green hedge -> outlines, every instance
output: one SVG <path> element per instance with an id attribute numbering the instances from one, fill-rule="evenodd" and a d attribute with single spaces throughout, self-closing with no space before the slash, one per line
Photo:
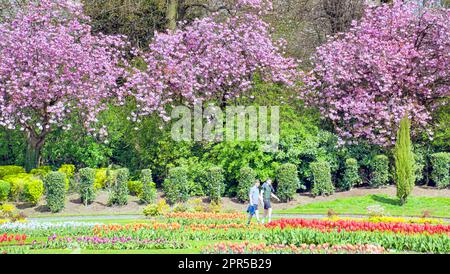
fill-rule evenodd
<path id="1" fill-rule="evenodd" d="M 91 204 L 95 199 L 96 195 L 94 188 L 94 183 L 96 172 L 94 169 L 90 168 L 84 168 L 79 170 L 79 191 L 81 199 L 82 202 L 87 205 L 87 204 Z"/>
<path id="2" fill-rule="evenodd" d="M 431 155 L 430 158 L 431 165 L 432 167 L 431 178 L 438 188 L 445 188 L 449 186 L 450 184 L 450 153 L 444 152 L 439 152 L 441 153 L 436 153 Z"/>
<path id="3" fill-rule="evenodd" d="M 297 166 L 293 164 L 287 163 L 280 166 L 277 171 L 277 175 L 276 179 L 277 183 L 277 196 L 282 202 L 286 202 L 293 199 L 296 193 L 297 189 L 299 189 L 300 183 L 298 176 Z"/>
<path id="4" fill-rule="evenodd" d="M 169 204 L 174 204 L 178 202 L 186 202 L 189 198 L 189 179 L 187 170 L 183 167 L 177 167 L 169 169 L 167 178 L 163 181 L 163 189 L 166 198 Z"/>
<path id="5" fill-rule="evenodd" d="M 251 187 L 255 184 L 256 176 L 257 176 L 255 171 L 251 168 L 247 166 L 241 168 L 239 174 L 238 179 L 237 198 L 242 202 L 248 202 L 249 200 L 249 191 Z"/>
<path id="6" fill-rule="evenodd" d="M 221 198 L 225 192 L 225 181 L 224 172 L 222 168 L 220 167 L 212 167 L 207 170 L 207 171 L 204 178 L 207 191 L 210 201 L 217 203 L 220 203 L 221 199 Z"/>
<path id="7" fill-rule="evenodd" d="M 128 188 L 129 170 L 126 168 L 122 168 L 117 170 L 115 176 L 115 180 L 112 184 L 110 194 L 108 205 L 118 205 L 120 206 L 125 205 L 129 202 L 128 201 L 129 189 Z"/>
<path id="8" fill-rule="evenodd" d="M 313 184 L 311 192 L 313 196 L 325 195 L 329 195 L 334 193 L 334 187 L 332 183 L 331 169 L 329 163 L 324 161 L 319 161 L 309 164 L 313 175 Z"/>
<path id="9" fill-rule="evenodd" d="M 389 184 L 390 179 L 389 166 L 389 158 L 385 155 L 376 155 L 372 161 L 371 166 L 371 176 L 370 185 L 374 187 L 378 187 Z"/>
<path id="10" fill-rule="evenodd" d="M 140 196 L 139 197 L 141 202 L 147 204 L 155 203 L 157 194 L 156 190 L 156 186 L 152 178 L 152 171 L 149 169 L 145 169 L 141 171 L 142 191 Z"/>
<path id="11" fill-rule="evenodd" d="M 47 205 L 51 211 L 55 213 L 60 211 L 64 208 L 65 204 L 66 182 L 66 174 L 59 172 L 51 172 L 45 177 L 44 182 L 46 191 L 46 195 Z"/>

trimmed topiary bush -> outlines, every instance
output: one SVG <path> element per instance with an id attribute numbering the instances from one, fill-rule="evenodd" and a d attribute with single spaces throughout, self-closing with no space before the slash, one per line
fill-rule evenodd
<path id="1" fill-rule="evenodd" d="M 416 168 L 414 160 L 414 155 L 411 143 L 410 136 L 410 120 L 406 115 L 400 122 L 400 126 L 397 133 L 397 137 L 394 151 L 395 165 L 395 178 L 397 190 L 397 196 L 400 200 L 400 204 L 404 204 L 412 191 L 415 184 L 415 178 Z"/>
<path id="2" fill-rule="evenodd" d="M 7 201 L 10 193 L 11 187 L 10 183 L 2 180 L 0 180 L 0 202 L 3 202 Z"/>
<path id="3" fill-rule="evenodd" d="M 282 165 L 278 168 L 276 180 L 277 180 L 277 197 L 283 202 L 287 202 L 292 199 L 293 199 L 296 193 L 297 189 L 301 188 L 300 185 L 300 181 L 298 177 L 298 173 L 296 165 L 288 163 Z"/>
<path id="4" fill-rule="evenodd" d="M 112 183 L 110 191 L 110 195 L 108 204 L 111 205 L 120 205 L 118 206 L 126 205 L 128 202 L 129 189 L 128 188 L 129 170 L 126 168 L 122 168 L 117 170 L 116 169 L 115 180 L 116 181 L 112 182 Z"/>
<path id="5" fill-rule="evenodd" d="M 96 194 L 94 188 L 94 183 L 96 172 L 94 169 L 90 168 L 84 168 L 79 170 L 79 191 L 81 199 L 82 202 L 86 205 L 90 204 L 95 200 Z"/>
<path id="6" fill-rule="evenodd" d="M 65 204 L 66 182 L 66 174 L 59 172 L 51 172 L 44 178 L 44 183 L 46 191 L 46 195 L 47 205 L 51 211 L 51 212 L 55 213 L 60 211 L 64 208 Z"/>
<path id="7" fill-rule="evenodd" d="M 14 175 L 22 173 L 26 173 L 25 169 L 23 167 L 17 166 L 13 166 L 9 165 L 11 166 L 0 166 L 0 179 L 4 178 L 6 176 L 10 175 Z"/>
<path id="8" fill-rule="evenodd" d="M 157 194 L 156 187 L 155 183 L 153 182 L 152 175 L 152 171 L 149 169 L 145 169 L 141 171 L 142 191 L 141 195 L 139 197 L 141 202 L 146 204 L 150 204 L 155 202 Z"/>
<path id="9" fill-rule="evenodd" d="M 334 193 L 334 187 L 332 183 L 332 179 L 330 166 L 328 162 L 322 161 L 318 161 L 310 164 L 311 171 L 313 176 L 313 183 L 311 192 L 313 196 L 325 195 L 329 195 Z"/>
<path id="10" fill-rule="evenodd" d="M 257 175 L 255 171 L 251 168 L 247 166 L 240 168 L 240 172 L 238 178 L 237 198 L 242 202 L 248 202 L 249 200 L 249 191 L 251 187 L 255 184 L 256 177 Z"/>
<path id="11" fill-rule="evenodd" d="M 359 174 L 359 165 L 356 159 L 352 158 L 350 158 L 345 160 L 345 171 L 344 176 L 339 187 L 343 190 L 349 190 L 356 185 L 360 184 L 362 182 L 361 178 Z"/>
<path id="12" fill-rule="evenodd" d="M 178 202 L 186 202 L 189 198 L 189 179 L 187 170 L 183 167 L 177 167 L 169 169 L 168 176 L 163 183 L 163 190 L 168 203 L 170 204 L 174 204 Z"/>
<path id="13" fill-rule="evenodd" d="M 209 198 L 211 202 L 220 203 L 221 199 L 221 198 L 225 192 L 225 183 L 224 172 L 222 168 L 220 167 L 212 167 L 207 170 L 207 171 L 204 178 L 207 191 Z"/>
<path id="14" fill-rule="evenodd" d="M 432 168 L 431 177 L 432 181 L 435 183 L 438 188 L 445 188 L 449 186 L 450 184 L 450 153 L 445 152 L 441 152 L 439 153 L 435 153 L 430 156 L 430 160 Z"/>
<path id="15" fill-rule="evenodd" d="M 374 187 L 378 187 L 382 186 L 390 184 L 389 183 L 390 178 L 389 171 L 389 158 L 385 155 L 376 155 L 372 161 L 371 166 L 371 176 L 370 185 Z"/>

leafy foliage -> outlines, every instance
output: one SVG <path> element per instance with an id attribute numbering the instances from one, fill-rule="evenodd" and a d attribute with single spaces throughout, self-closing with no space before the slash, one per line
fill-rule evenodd
<path id="1" fill-rule="evenodd" d="M 8 198 L 10 193 L 11 188 L 10 183 L 2 180 L 0 180 L 0 203 L 3 202 L 7 201 Z"/>

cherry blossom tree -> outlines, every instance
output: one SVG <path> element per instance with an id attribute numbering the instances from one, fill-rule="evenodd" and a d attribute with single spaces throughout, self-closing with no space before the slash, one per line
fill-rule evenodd
<path id="1" fill-rule="evenodd" d="M 239 0 L 239 9 L 225 15 L 219 12 L 207 17 L 195 20 L 191 23 L 168 33 L 156 33 L 154 40 L 149 47 L 149 51 L 142 55 L 146 65 L 146 70 L 135 69 L 126 84 L 137 101 L 139 111 L 138 115 L 144 115 L 153 112 L 157 109 L 165 116 L 163 106 L 182 102 L 193 103 L 200 101 L 215 100 L 222 106 L 226 105 L 229 99 L 238 96 L 251 88 L 252 79 L 255 74 L 260 74 L 264 80 L 278 82 L 290 85 L 294 84 L 297 74 L 297 65 L 295 60 L 283 57 L 284 41 L 273 41 L 270 26 L 262 20 L 260 15 L 266 13 L 271 8 L 270 1 L 258 0 Z"/>
<path id="2" fill-rule="evenodd" d="M 117 80 L 123 73 L 122 48 L 127 45 L 120 36 L 92 35 L 88 18 L 83 15 L 81 6 L 74 1 L 44 0 L 40 1 L 29 1 L 28 5 L 21 9 L 12 17 L 0 24 L 0 125 L 9 129 L 20 129 L 26 133 L 28 144 L 26 156 L 26 169 L 30 170 L 39 164 L 40 151 L 48 134 L 57 127 L 70 130 L 71 126 L 66 119 L 75 115 L 90 132 L 94 132 L 97 114 L 105 107 L 107 100 L 113 97 L 121 98 Z M 95 133 L 100 135 L 105 129 L 101 129 Z"/>
<path id="3" fill-rule="evenodd" d="M 354 22 L 350 31 L 333 37 L 324 45 L 319 47 L 314 58 L 315 67 L 305 78 L 306 85 L 303 95 L 307 102 L 318 106 L 323 115 L 333 122 L 337 132 L 344 141 L 352 142 L 366 140 L 374 144 L 390 146 L 394 143 L 396 130 L 402 117 L 408 113 L 416 129 L 429 131 L 432 110 L 445 98 L 450 96 L 450 13 L 449 9 L 422 7 L 412 2 L 397 1 L 392 5 L 368 8 L 364 17 L 358 24 Z"/>

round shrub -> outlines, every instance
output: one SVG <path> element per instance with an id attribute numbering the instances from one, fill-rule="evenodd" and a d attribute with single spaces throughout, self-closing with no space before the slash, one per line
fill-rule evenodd
<path id="1" fill-rule="evenodd" d="M 3 180 L 10 184 L 10 195 L 12 200 L 28 202 L 33 204 L 37 204 L 40 199 L 43 195 L 44 191 L 43 181 L 39 179 L 33 175 L 25 173 L 21 173 L 19 174 L 4 176 Z"/>
<path id="2" fill-rule="evenodd" d="M 5 181 L 0 180 L 0 202 L 4 202 L 7 201 L 8 197 L 10 193 L 11 188 L 10 183 L 9 183 Z"/>
<path id="3" fill-rule="evenodd" d="M 186 202 L 189 198 L 189 179 L 187 170 L 183 167 L 177 167 L 169 169 L 168 176 L 163 183 L 163 189 L 166 198 L 169 204 L 174 204 L 178 202 Z"/>
<path id="4" fill-rule="evenodd" d="M 128 181 L 127 185 L 130 195 L 136 196 L 140 197 L 138 196 L 142 195 L 143 187 L 143 183 L 140 181 Z"/>
<path id="5" fill-rule="evenodd" d="M 64 173 L 58 172 L 50 172 L 45 178 L 44 182 L 46 191 L 46 195 L 47 205 L 51 211 L 51 212 L 55 213 L 60 211 L 64 208 L 65 204 L 66 177 Z"/>
<path id="6" fill-rule="evenodd" d="M 238 179 L 237 198 L 242 202 L 248 202 L 249 200 L 248 194 L 250 189 L 253 185 L 255 183 L 256 177 L 257 176 L 255 171 L 251 168 L 247 166 L 241 168 L 239 174 Z"/>
<path id="7" fill-rule="evenodd" d="M 24 185 L 23 194 L 25 201 L 29 202 L 34 205 L 36 205 L 44 194 L 44 186 L 43 181 L 39 179 L 33 178 L 32 180 L 26 181 Z"/>
<path id="8" fill-rule="evenodd" d="M 139 194 L 140 201 L 143 203 L 149 204 L 155 202 L 157 194 L 156 190 L 156 186 L 152 178 L 152 171 L 149 169 L 145 169 L 141 171 L 142 191 L 140 196 Z"/>
<path id="9" fill-rule="evenodd" d="M 126 168 L 123 168 L 116 170 L 115 178 L 115 182 L 112 182 L 109 200 L 109 205 L 120 205 L 118 206 L 126 205 L 128 202 L 128 198 L 129 192 L 128 188 L 129 170 Z"/>
<path id="10" fill-rule="evenodd" d="M 352 158 L 348 158 L 345 162 L 345 169 L 344 176 L 339 187 L 343 190 L 349 190 L 356 185 L 360 184 L 362 182 L 361 178 L 359 174 L 359 165 L 356 159 Z"/>
<path id="11" fill-rule="evenodd" d="M 10 194 L 11 200 L 15 201 L 19 201 L 22 198 L 25 182 L 31 178 L 33 176 L 26 173 L 19 173 L 21 174 L 9 175 L 6 176 L 2 179 L 10 184 Z"/>
<path id="12" fill-rule="evenodd" d="M 163 199 L 158 202 L 159 203 L 154 204 L 150 204 L 145 207 L 143 211 L 144 215 L 153 217 L 162 215 L 170 210 L 170 207 L 169 207 L 164 199 Z"/>
<path id="13" fill-rule="evenodd" d="M 298 173 L 296 165 L 289 163 L 285 163 L 287 164 L 282 164 L 279 168 L 277 172 L 277 195 L 282 202 L 287 202 L 293 199 L 297 191 L 300 187 L 300 181 L 298 177 Z"/>
<path id="14" fill-rule="evenodd" d="M 96 172 L 94 169 L 90 168 L 84 168 L 79 170 L 79 191 L 81 199 L 81 200 L 85 205 L 90 204 L 95 200 L 96 194 L 94 188 L 94 183 Z"/>
<path id="15" fill-rule="evenodd" d="M 434 182 L 438 188 L 445 188 L 449 186 L 450 184 L 450 153 L 445 152 L 441 152 L 439 153 L 435 153 L 430 156 L 430 160 L 432 168 L 431 177 L 432 181 L 434 181 Z"/>
<path id="16" fill-rule="evenodd" d="M 221 198 L 225 192 L 225 183 L 224 172 L 222 168 L 218 167 L 212 167 L 207 170 L 207 171 L 204 178 L 207 191 L 210 201 L 217 203 L 220 203 L 221 199 Z"/>
<path id="17" fill-rule="evenodd" d="M 4 178 L 6 176 L 10 175 L 14 175 L 22 173 L 26 173 L 25 169 L 23 167 L 17 166 L 0 166 L 0 179 Z"/>
<path id="18" fill-rule="evenodd" d="M 385 155 L 376 155 L 372 161 L 371 166 L 371 171 L 372 171 L 370 183 L 371 186 L 376 187 L 383 186 L 389 184 L 390 177 L 389 172 L 389 158 Z"/>
<path id="19" fill-rule="evenodd" d="M 313 196 L 325 195 L 329 195 L 334 193 L 334 187 L 332 183 L 332 179 L 330 166 L 328 162 L 322 161 L 318 161 L 310 164 L 311 171 L 313 176 L 313 184 L 311 192 Z"/>

